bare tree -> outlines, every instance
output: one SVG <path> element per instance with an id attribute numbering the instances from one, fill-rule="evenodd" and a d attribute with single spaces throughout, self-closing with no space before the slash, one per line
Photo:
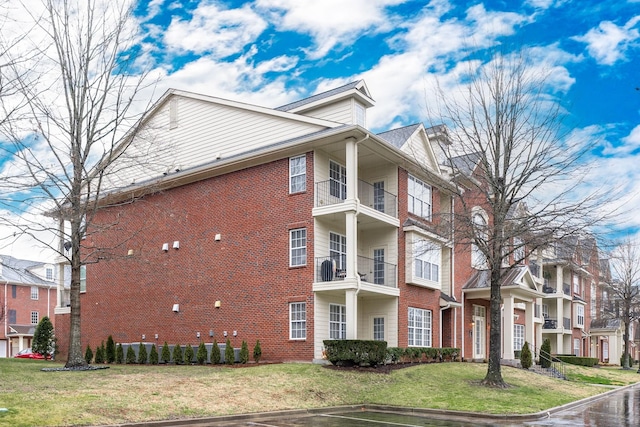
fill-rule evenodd
<path id="1" fill-rule="evenodd" d="M 488 369 L 482 384 L 499 387 L 506 386 L 501 373 L 501 283 L 515 264 L 504 263 L 516 255 L 527 258 L 544 246 L 597 224 L 604 216 L 598 209 L 605 193 L 603 189 L 581 191 L 585 171 L 580 169 L 589 150 L 583 141 L 571 141 L 564 126 L 562 110 L 553 98 L 550 83 L 551 72 L 527 62 L 523 54 L 507 55 L 497 54 L 489 63 L 470 69 L 462 79 L 466 84 L 450 90 L 439 84 L 436 98 L 437 112 L 435 117 L 450 128 L 451 144 L 442 146 L 446 163 L 463 191 L 459 198 L 453 220 L 456 244 L 465 245 L 482 259 L 476 259 L 476 269 L 485 270 L 490 279 L 490 321 Z"/>
<path id="2" fill-rule="evenodd" d="M 4 218 L 20 234 L 27 234 L 65 259 L 71 265 L 70 306 L 70 330 L 67 367 L 86 367 L 81 346 L 81 321 L 80 298 L 82 265 L 99 260 L 100 248 L 87 247 L 89 239 L 84 239 L 96 212 L 105 187 L 106 171 L 118 172 L 109 166 L 126 152 L 127 144 L 118 141 L 132 139 L 132 134 L 125 134 L 146 107 L 136 108 L 136 96 L 144 87 L 148 73 L 136 54 L 139 41 L 130 2 L 91 0 L 43 0 L 41 10 L 24 9 L 23 13 L 36 25 L 29 39 L 37 50 L 37 61 L 14 64 L 11 68 L 13 79 L 12 89 L 19 95 L 22 106 L 2 127 L 3 134 L 13 144 L 9 150 L 14 157 L 11 165 L 4 170 L 5 193 L 11 192 L 13 211 L 20 210 L 15 220 Z M 46 213 L 55 219 L 44 220 L 41 213 Z M 57 241 L 51 237 L 53 231 L 59 233 Z"/>
<path id="3" fill-rule="evenodd" d="M 617 303 L 621 307 L 619 311 L 608 310 L 610 315 L 614 315 L 624 323 L 624 335 L 623 333 L 624 346 L 623 369 L 630 369 L 630 355 L 629 351 L 630 335 L 630 325 L 635 321 L 640 320 L 640 251 L 636 243 L 627 239 L 612 251 L 610 262 L 612 273 L 612 280 L 603 286 L 607 294 L 608 302 Z"/>

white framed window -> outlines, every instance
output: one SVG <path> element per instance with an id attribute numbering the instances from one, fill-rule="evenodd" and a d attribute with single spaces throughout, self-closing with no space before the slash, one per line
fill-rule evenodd
<path id="1" fill-rule="evenodd" d="M 408 346 L 419 347 L 431 347 L 431 341 L 432 315 L 431 311 L 417 308 L 409 307 L 408 312 Z"/>
<path id="2" fill-rule="evenodd" d="M 39 298 L 39 288 L 36 286 L 31 286 L 31 300 L 38 300 Z"/>
<path id="3" fill-rule="evenodd" d="M 408 211 L 423 218 L 430 220 L 432 212 L 432 190 L 431 186 L 416 178 L 409 174 L 408 181 Z"/>
<path id="4" fill-rule="evenodd" d="M 358 103 L 355 103 L 355 124 L 360 125 L 358 126 L 366 127 L 366 117 L 365 110 L 364 106 Z"/>
<path id="5" fill-rule="evenodd" d="M 82 265 L 80 268 L 80 291 L 82 292 L 86 292 L 86 265 Z"/>
<path id="6" fill-rule="evenodd" d="M 525 326 L 520 324 L 514 324 L 514 328 L 513 349 L 515 351 L 520 351 L 522 348 L 524 344 L 524 340 Z"/>
<path id="7" fill-rule="evenodd" d="M 330 169 L 329 173 L 330 177 L 330 192 L 331 196 L 335 197 L 342 200 L 346 199 L 347 195 L 346 176 L 346 168 L 343 166 L 333 161 L 329 162 Z"/>
<path id="8" fill-rule="evenodd" d="M 373 284 L 385 284 L 385 252 L 383 247 L 379 249 L 373 249 Z"/>
<path id="9" fill-rule="evenodd" d="M 578 275 L 577 274 L 573 274 L 573 290 L 574 294 L 579 295 L 580 295 L 580 279 Z"/>
<path id="10" fill-rule="evenodd" d="M 346 306 L 337 304 L 329 304 L 329 312 L 330 316 L 329 321 L 329 333 L 330 339 L 346 339 Z"/>
<path id="11" fill-rule="evenodd" d="M 374 317 L 373 320 L 373 340 L 380 341 L 384 341 L 385 339 L 384 328 L 385 330 L 384 323 L 384 317 Z"/>
<path id="12" fill-rule="evenodd" d="M 602 343 L 602 359 L 608 362 L 609 356 L 609 348 L 608 341 L 601 341 Z"/>
<path id="13" fill-rule="evenodd" d="M 52 281 L 54 278 L 54 272 L 53 267 L 46 267 L 45 272 L 45 276 L 46 280 Z"/>
<path id="14" fill-rule="evenodd" d="M 576 356 L 580 356 L 580 339 L 576 338 L 574 340 L 574 355 Z"/>
<path id="15" fill-rule="evenodd" d="M 306 248 L 306 242 L 307 238 L 306 233 L 306 228 L 301 228 L 299 229 L 294 229 L 290 230 L 290 266 L 302 266 L 306 265 L 306 257 L 307 253 Z"/>
<path id="16" fill-rule="evenodd" d="M 290 339 L 295 340 L 301 340 L 306 339 L 306 303 L 304 302 L 289 303 L 290 334 Z"/>
<path id="17" fill-rule="evenodd" d="M 38 324 L 39 320 L 39 312 L 35 311 L 32 311 L 31 314 L 31 324 L 35 324 L 34 325 Z"/>
<path id="18" fill-rule="evenodd" d="M 486 243 L 488 236 L 487 230 L 488 222 L 484 215 L 480 211 L 473 213 L 472 222 L 476 241 L 480 241 L 482 243 Z M 485 255 L 481 248 L 474 242 L 472 245 L 472 251 L 471 255 L 472 267 L 478 269 L 484 269 L 487 265 L 487 260 Z"/>
<path id="19" fill-rule="evenodd" d="M 425 240 L 417 240 L 414 245 L 414 273 L 416 277 L 435 282 L 439 282 L 439 275 L 441 255 L 441 246 Z"/>
<path id="20" fill-rule="evenodd" d="M 329 254 L 332 261 L 335 265 L 336 271 L 341 274 L 346 272 L 346 236 L 337 233 L 331 232 L 329 234 Z"/>
<path id="21" fill-rule="evenodd" d="M 542 304 L 542 315 L 545 319 L 549 317 L 549 308 L 548 304 Z"/>
<path id="22" fill-rule="evenodd" d="M 385 189 L 384 185 L 385 185 L 384 181 L 378 181 L 373 183 L 373 197 L 374 195 L 373 208 L 380 212 L 385 212 Z"/>
<path id="23" fill-rule="evenodd" d="M 302 192 L 306 191 L 306 155 L 301 155 L 299 156 L 291 157 L 289 160 L 289 190 L 290 194 L 295 193 Z"/>
<path id="24" fill-rule="evenodd" d="M 582 305 L 577 305 L 576 308 L 576 318 L 577 326 L 580 327 L 584 327 L 584 306 Z"/>

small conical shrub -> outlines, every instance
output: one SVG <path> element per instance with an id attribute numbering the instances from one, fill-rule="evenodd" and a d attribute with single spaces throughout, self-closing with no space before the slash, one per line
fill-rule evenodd
<path id="1" fill-rule="evenodd" d="M 126 354 L 126 364 L 135 364 L 136 362 L 136 355 L 134 350 L 133 349 L 132 345 L 129 345 Z"/>
<path id="2" fill-rule="evenodd" d="M 205 364 L 207 362 L 208 354 L 205 344 L 201 341 L 199 345 L 198 350 L 196 356 L 197 363 L 201 365 Z"/>
<path id="3" fill-rule="evenodd" d="M 214 339 L 212 348 L 211 357 L 211 364 L 219 364 L 221 360 L 221 354 L 220 349 L 216 340 Z"/>
<path id="4" fill-rule="evenodd" d="M 96 348 L 95 357 L 95 363 L 98 364 L 103 364 L 105 360 L 104 359 L 104 342 L 102 342 L 102 345 L 101 345 Z"/>
<path id="5" fill-rule="evenodd" d="M 185 349 L 184 354 L 184 360 L 186 364 L 190 364 L 193 362 L 194 356 L 194 351 L 191 345 L 189 344 L 188 344 Z"/>
<path id="6" fill-rule="evenodd" d="M 148 354 L 146 349 L 146 345 L 142 343 L 140 343 L 138 349 L 139 347 L 137 362 L 140 364 L 146 364 L 148 360 Z"/>
<path id="7" fill-rule="evenodd" d="M 522 368 L 525 369 L 529 369 L 532 365 L 532 357 L 528 342 L 525 341 L 525 342 L 521 350 L 520 360 Z"/>
<path id="8" fill-rule="evenodd" d="M 116 348 L 116 360 L 115 360 L 117 364 L 121 364 L 124 363 L 124 353 L 123 348 L 121 343 L 119 343 Z"/>
<path id="9" fill-rule="evenodd" d="M 109 335 L 107 340 L 106 347 L 105 356 L 106 362 L 110 364 L 115 362 L 116 354 L 116 349 L 114 341 L 111 335 Z"/>
<path id="10" fill-rule="evenodd" d="M 158 365 L 159 361 L 159 357 L 157 349 L 155 344 L 153 344 L 150 351 L 149 356 L 149 361 L 151 365 Z"/>
<path id="11" fill-rule="evenodd" d="M 93 359 L 93 352 L 89 345 L 88 344 L 85 353 L 84 358 L 87 364 L 90 364 Z"/>
<path id="12" fill-rule="evenodd" d="M 183 356 L 183 352 L 180 345 L 176 344 L 174 347 L 173 352 L 173 362 L 176 364 L 183 364 L 184 361 Z"/>
<path id="13" fill-rule="evenodd" d="M 549 339 L 545 339 L 541 347 L 540 352 L 540 366 L 544 368 L 549 368 L 551 365 L 551 344 Z"/>
<path id="14" fill-rule="evenodd" d="M 241 364 L 245 364 L 248 362 L 249 358 L 249 353 L 248 346 L 247 342 L 243 340 L 241 345 L 241 349 L 239 355 L 239 359 Z"/>
<path id="15" fill-rule="evenodd" d="M 259 363 L 260 360 L 262 355 L 262 352 L 259 339 L 258 341 L 257 339 L 256 345 L 254 346 L 253 353 L 253 358 L 255 362 L 255 363 Z"/>
<path id="16" fill-rule="evenodd" d="M 161 351 L 161 361 L 166 364 L 170 363 L 171 356 L 169 346 L 167 342 L 165 341 Z"/>
<path id="17" fill-rule="evenodd" d="M 235 355 L 233 347 L 232 347 L 229 339 L 228 337 L 226 341 L 225 352 L 225 363 L 228 365 L 233 365 L 235 361 Z"/>

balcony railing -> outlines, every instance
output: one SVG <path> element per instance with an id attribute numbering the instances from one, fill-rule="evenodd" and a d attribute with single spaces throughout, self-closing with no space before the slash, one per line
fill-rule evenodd
<path id="1" fill-rule="evenodd" d="M 394 288 L 396 287 L 396 265 L 360 256 L 357 257 L 358 273 L 362 282 Z M 341 268 L 344 264 L 344 259 L 328 257 L 321 257 L 315 259 L 316 277 L 316 282 L 327 282 L 344 280 L 346 276 L 346 268 Z"/>
<path id="2" fill-rule="evenodd" d="M 397 217 L 397 197 L 394 195 L 364 181 L 358 180 L 358 196 L 361 204 L 372 208 L 393 217 Z M 340 204 L 343 203 L 347 196 L 345 188 L 342 183 L 331 180 L 316 183 L 316 207 Z"/>
<path id="3" fill-rule="evenodd" d="M 563 327 L 566 329 L 571 329 L 571 319 L 569 318 L 563 317 Z"/>
<path id="4" fill-rule="evenodd" d="M 543 325 L 543 329 L 556 329 L 557 327 L 557 320 L 554 318 L 546 317 Z"/>
<path id="5" fill-rule="evenodd" d="M 571 288 L 569 284 L 567 283 L 563 283 L 563 291 L 565 295 L 570 295 L 571 293 Z"/>

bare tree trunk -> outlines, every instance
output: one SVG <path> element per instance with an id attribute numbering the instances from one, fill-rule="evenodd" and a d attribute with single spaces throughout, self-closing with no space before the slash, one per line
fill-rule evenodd
<path id="1" fill-rule="evenodd" d="M 501 305 L 502 301 L 500 287 L 500 270 L 493 268 L 491 272 L 490 320 L 489 345 L 488 367 L 486 375 L 482 383 L 489 386 L 496 387 L 507 387 L 503 379 L 501 371 L 501 325 Z"/>

